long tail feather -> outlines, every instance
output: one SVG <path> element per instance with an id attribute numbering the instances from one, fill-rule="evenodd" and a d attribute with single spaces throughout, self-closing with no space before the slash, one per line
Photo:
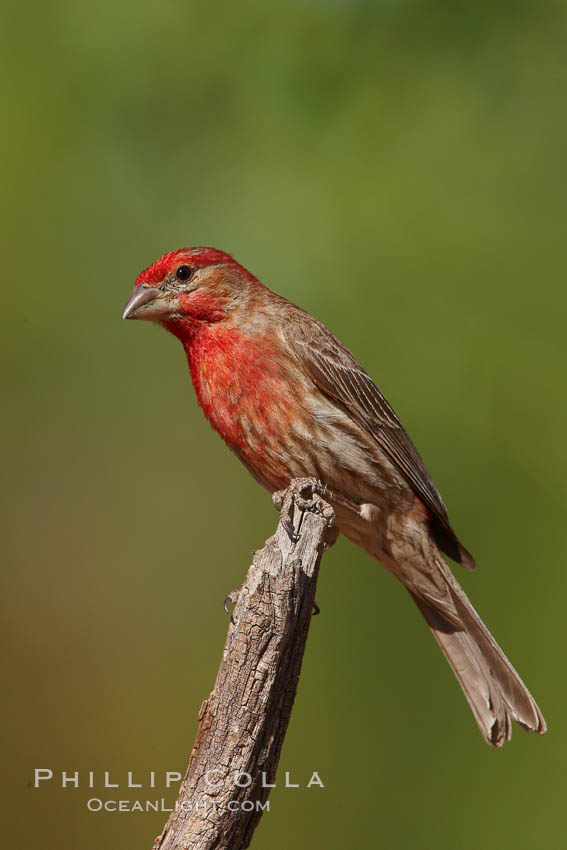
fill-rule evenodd
<path id="1" fill-rule="evenodd" d="M 546 731 L 546 724 L 541 712 L 532 696 L 478 615 L 452 573 L 439 556 L 439 567 L 448 586 L 463 627 L 457 627 L 424 600 L 412 594 L 415 601 L 425 618 L 434 636 L 458 679 L 484 737 L 491 745 L 500 746 L 511 737 L 511 718 L 524 728 L 541 734 Z"/>

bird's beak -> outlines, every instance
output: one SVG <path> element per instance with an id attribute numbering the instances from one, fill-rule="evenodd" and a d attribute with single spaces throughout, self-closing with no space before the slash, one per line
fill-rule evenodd
<path id="1" fill-rule="evenodd" d="M 124 320 L 129 319 L 137 319 L 151 321 L 159 321 L 171 314 L 173 305 L 169 300 L 164 300 L 162 291 L 157 288 L 148 286 L 144 284 L 140 284 L 134 290 L 126 303 L 122 317 Z"/>

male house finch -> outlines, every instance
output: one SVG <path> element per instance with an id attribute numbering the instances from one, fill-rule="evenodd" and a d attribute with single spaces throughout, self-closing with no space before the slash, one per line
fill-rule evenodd
<path id="1" fill-rule="evenodd" d="M 458 679 L 484 737 L 491 744 L 498 746 L 511 737 L 511 717 L 525 729 L 543 733 L 547 727 L 537 704 L 477 614 L 442 557 L 441 551 L 471 570 L 475 563 L 450 526 L 446 508 L 418 453 L 388 402 L 354 357 L 330 331 L 308 313 L 268 289 L 224 251 L 196 246 L 167 253 L 139 275 L 122 318 L 155 321 L 179 338 L 185 350 L 197 398 L 209 422 L 257 480 L 272 493 L 287 487 L 292 478 L 315 477 L 326 487 L 339 531 L 386 567 L 404 584 L 416 603 Z"/>

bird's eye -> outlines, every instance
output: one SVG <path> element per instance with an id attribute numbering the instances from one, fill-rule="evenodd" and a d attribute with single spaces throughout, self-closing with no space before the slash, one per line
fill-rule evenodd
<path id="1" fill-rule="evenodd" d="M 192 277 L 194 273 L 194 269 L 187 265 L 181 265 L 176 269 L 175 276 L 178 281 L 184 282 L 188 280 Z"/>

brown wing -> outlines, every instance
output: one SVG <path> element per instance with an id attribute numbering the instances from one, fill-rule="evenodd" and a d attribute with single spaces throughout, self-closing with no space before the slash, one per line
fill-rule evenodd
<path id="1" fill-rule="evenodd" d="M 450 525 L 445 505 L 412 441 L 385 397 L 350 352 L 331 332 L 315 319 L 302 311 L 301 319 L 283 327 L 284 336 L 290 347 L 322 392 L 342 406 L 354 421 L 369 433 L 404 476 L 416 494 L 429 510 L 432 521 L 431 529 L 436 542 L 445 553 L 469 569 L 473 569 L 475 565 L 474 559 L 459 542 Z"/>

